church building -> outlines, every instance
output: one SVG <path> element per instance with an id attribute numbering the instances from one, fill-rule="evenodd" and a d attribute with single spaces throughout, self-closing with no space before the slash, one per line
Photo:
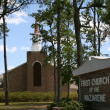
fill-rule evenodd
<path id="1" fill-rule="evenodd" d="M 37 39 L 40 35 L 40 32 L 37 24 L 36 23 L 34 35 L 33 37 L 34 41 L 32 45 L 32 50 L 27 52 L 27 62 L 13 69 L 8 72 L 8 83 L 9 83 L 8 85 L 9 91 L 14 92 L 22 91 L 26 91 L 43 92 L 53 92 L 54 90 L 54 67 L 50 64 L 45 63 L 45 61 L 46 55 L 40 51 L 39 47 L 39 43 L 37 42 L 35 42 L 37 36 Z M 62 90 L 65 91 L 66 91 L 67 87 L 66 86 L 64 87 L 63 85 Z"/>

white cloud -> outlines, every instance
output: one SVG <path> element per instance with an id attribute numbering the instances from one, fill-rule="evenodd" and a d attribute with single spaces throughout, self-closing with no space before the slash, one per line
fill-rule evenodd
<path id="1" fill-rule="evenodd" d="M 15 53 L 17 51 L 17 47 L 13 46 L 15 47 L 8 48 L 10 47 L 6 47 L 7 52 L 11 53 Z M 0 52 L 3 52 L 3 45 L 0 45 Z"/>
<path id="2" fill-rule="evenodd" d="M 13 24 L 17 25 L 22 23 L 26 23 L 28 21 L 24 20 L 26 19 L 24 18 L 28 16 L 26 12 L 24 11 L 18 11 L 14 13 L 8 17 L 6 17 L 6 22 L 9 24 Z M 0 20 L 0 23 L 2 23 L 2 20 Z"/>
<path id="3" fill-rule="evenodd" d="M 10 47 L 12 48 L 7 48 L 7 52 L 14 53 L 18 50 L 17 49 L 16 47 Z"/>
<path id="4" fill-rule="evenodd" d="M 12 66 L 11 64 L 9 67 L 8 65 L 8 70 L 10 70 L 16 67 Z"/>
<path id="5" fill-rule="evenodd" d="M 24 46 L 20 48 L 22 49 L 20 50 L 25 51 L 29 51 L 31 49 L 27 46 Z"/>
<path id="6" fill-rule="evenodd" d="M 110 41 L 110 38 L 106 37 L 105 40 L 106 43 Z"/>
<path id="7" fill-rule="evenodd" d="M 18 11 L 14 13 L 13 14 L 19 17 L 20 16 L 28 16 L 26 12 L 22 11 Z"/>
<path id="8" fill-rule="evenodd" d="M 110 47 L 108 47 L 107 50 L 110 51 Z"/>
<path id="9" fill-rule="evenodd" d="M 15 25 L 22 23 L 26 23 L 26 21 L 21 17 L 17 17 L 13 18 L 6 18 L 7 23 L 12 24 L 17 24 Z"/>
<path id="10" fill-rule="evenodd" d="M 110 38 L 108 37 L 107 36 L 103 42 L 102 41 L 102 46 L 104 46 L 110 43 Z"/>

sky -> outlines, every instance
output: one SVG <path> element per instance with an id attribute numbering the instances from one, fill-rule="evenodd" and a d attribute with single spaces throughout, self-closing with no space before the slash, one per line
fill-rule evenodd
<path id="1" fill-rule="evenodd" d="M 31 28 L 31 26 L 34 22 L 35 24 L 35 19 L 28 15 L 30 14 L 37 11 L 38 7 L 37 5 L 32 5 L 30 6 L 25 9 L 14 13 L 10 16 L 7 19 L 8 28 L 11 30 L 8 32 L 7 43 L 7 58 L 8 70 L 12 69 L 19 65 L 21 65 L 21 64 L 26 62 L 27 58 L 27 51 L 31 50 L 32 44 L 31 37 L 33 37 L 29 34 L 34 32 L 34 29 Z M 4 73 L 4 67 L 3 50 L 3 39 L 0 39 L 0 74 L 3 73 Z M 104 54 L 110 54 L 110 42 L 109 38 L 107 38 L 105 43 L 102 43 L 101 52 Z"/>
<path id="2" fill-rule="evenodd" d="M 8 32 L 7 43 L 7 56 L 8 70 L 9 70 L 16 67 L 17 66 L 25 62 L 26 62 L 27 51 L 31 50 L 32 43 L 31 38 L 32 36 L 29 34 L 34 32 L 34 29 L 31 28 L 31 26 L 34 22 L 35 24 L 35 20 L 34 18 L 30 16 L 28 16 L 32 13 L 37 11 L 38 7 L 39 6 L 34 5 L 30 5 L 32 6 L 29 6 L 25 9 L 14 13 L 8 17 L 6 21 L 7 21 L 8 27 L 10 31 Z M 0 74 L 4 72 L 4 67 L 3 50 L 3 39 L 0 39 Z"/>

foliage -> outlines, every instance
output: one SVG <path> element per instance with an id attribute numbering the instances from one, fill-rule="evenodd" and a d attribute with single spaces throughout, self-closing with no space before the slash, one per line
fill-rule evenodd
<path id="1" fill-rule="evenodd" d="M 72 70 L 74 66 L 74 52 L 75 50 L 73 44 L 75 42 L 73 30 L 71 27 L 71 26 L 73 26 L 72 18 L 73 20 L 72 14 L 73 16 L 72 4 L 71 4 L 68 2 L 61 0 L 54 1 L 56 0 L 54 0 L 50 1 L 51 0 L 42 2 L 44 9 L 41 8 L 37 13 L 33 13 L 32 16 L 35 17 L 37 23 L 40 24 L 40 29 L 42 40 L 42 51 L 46 53 L 47 55 L 47 59 L 45 60 L 54 65 L 54 76 L 56 76 L 56 80 L 54 78 L 54 81 L 58 80 L 57 81 L 57 83 L 55 82 L 55 83 L 57 86 L 57 88 L 54 84 L 54 89 L 55 87 L 58 89 L 56 89 L 58 93 L 56 94 L 59 94 L 60 88 L 60 77 L 62 77 L 62 82 L 63 84 L 68 83 L 68 85 L 73 81 L 71 81 L 73 77 L 72 73 Z"/>
<path id="2" fill-rule="evenodd" d="M 74 66 L 75 61 L 74 54 L 75 49 L 74 48 L 75 40 L 73 31 L 74 30 L 70 27 L 73 26 L 73 21 L 72 23 L 73 17 L 72 18 L 73 13 L 72 11 L 73 11 L 71 3 L 64 1 L 61 0 L 60 6 L 61 5 L 60 22 L 60 38 L 61 36 L 60 43 L 60 49 L 61 67 L 61 73 L 63 77 L 63 83 L 65 83 L 70 82 L 71 78 L 73 78 L 72 72 L 71 72 Z M 43 3 L 45 8 L 43 11 L 42 9 L 37 12 L 38 13 L 33 13 L 32 16 L 35 17 L 36 20 L 39 25 L 40 23 L 40 30 L 42 37 L 42 45 L 43 43 L 42 51 L 47 53 L 46 54 L 48 55 L 47 60 L 49 62 L 57 62 L 57 57 L 58 53 L 57 46 L 57 5 L 55 1 L 56 0 L 54 0 L 46 2 L 45 0 Z M 68 76 L 68 81 L 64 78 Z M 63 71 L 65 68 L 66 66 L 66 70 L 64 71 Z M 65 71 L 67 70 L 68 67 L 69 71 Z M 58 65 L 56 64 L 55 64 L 56 66 Z"/>
<path id="3" fill-rule="evenodd" d="M 83 107 L 84 106 L 80 103 L 71 99 L 65 98 L 63 99 L 61 99 L 60 103 L 52 103 L 48 108 L 48 110 L 52 110 L 53 107 L 64 107 L 64 110 L 84 110 Z"/>
<path id="4" fill-rule="evenodd" d="M 51 101 L 51 103 L 54 99 L 54 97 L 53 93 L 49 93 L 41 92 L 43 93 L 35 92 L 13 92 L 9 93 L 9 101 L 12 102 L 47 102 Z M 70 94 L 70 97 L 75 100 L 77 100 L 77 94 L 78 93 L 74 92 Z M 4 93 L 2 92 L 0 92 L 0 102 L 3 102 L 4 100 Z M 64 93 L 62 97 L 65 97 L 65 93 Z"/>
<path id="5" fill-rule="evenodd" d="M 7 34 L 6 34 L 8 31 L 6 20 L 6 16 L 7 16 L 15 12 L 20 10 L 22 8 L 28 4 L 32 2 L 32 0 L 1 0 L 0 3 L 0 21 L 1 19 L 3 23 L 1 24 L 0 25 L 0 37 L 1 35 L 0 39 L 1 38 L 3 37 L 3 41 L 4 53 L 4 67 L 5 71 L 4 78 L 4 82 L 5 94 L 4 98 L 5 97 L 4 101 L 6 106 L 7 105 L 9 104 L 8 95 L 8 78 L 7 73 L 8 75 L 7 63 L 7 59 L 6 44 L 7 44 L 6 39 Z"/>
<path id="6" fill-rule="evenodd" d="M 0 17 L 1 19 L 4 15 L 7 16 L 10 14 L 15 13 L 13 12 L 18 11 L 22 8 L 23 8 L 32 2 L 34 0 L 4 0 L 0 1 Z"/>
<path id="7" fill-rule="evenodd" d="M 53 99 L 54 97 L 52 93 L 42 93 L 36 92 L 38 93 L 34 92 L 12 92 L 10 93 L 9 94 L 9 101 L 12 102 L 27 102 L 31 101 L 29 102 L 34 101 L 38 101 L 36 102 L 45 101 L 53 101 Z M 0 92 L 0 102 L 3 102 L 4 100 L 4 96 L 3 92 Z"/>
<path id="8" fill-rule="evenodd" d="M 1 22 L 0 27 L 0 39 L 4 38 L 3 37 L 3 24 Z M 6 31 L 6 37 L 7 35 L 7 34 L 9 31 L 8 27 L 5 25 Z"/>
<path id="9" fill-rule="evenodd" d="M 76 101 L 78 100 L 78 96 L 77 92 L 71 92 L 70 94 L 70 98 Z"/>

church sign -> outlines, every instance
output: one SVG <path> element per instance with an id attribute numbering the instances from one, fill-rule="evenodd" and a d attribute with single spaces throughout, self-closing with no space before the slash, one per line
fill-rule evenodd
<path id="1" fill-rule="evenodd" d="M 101 72 L 94 72 L 90 74 L 87 74 L 80 76 L 80 86 L 79 90 L 80 96 L 79 94 L 81 102 L 86 102 L 90 104 L 88 105 L 94 106 L 95 103 L 95 107 L 99 106 L 99 108 L 101 107 L 101 108 L 105 106 L 108 106 L 110 103 L 110 71 L 109 74 L 107 70 L 107 73 L 103 71 L 99 71 Z M 97 109 L 97 110 L 101 110 L 101 109 Z M 106 110 L 105 108 L 104 110 Z"/>
<path id="2" fill-rule="evenodd" d="M 92 109 L 95 110 L 110 110 L 110 58 L 106 58 L 93 56 L 94 57 L 90 57 L 90 59 L 89 59 L 82 65 L 77 69 L 74 71 L 73 72 L 74 76 L 79 77 L 79 99 L 82 103 L 86 103 L 87 104 L 89 108 L 88 110 Z"/>
<path id="3" fill-rule="evenodd" d="M 104 76 L 102 77 L 89 79 L 83 80 L 80 81 L 80 87 L 83 88 L 88 87 L 88 88 L 84 96 L 83 97 L 84 102 L 85 101 L 89 101 L 102 102 L 106 102 L 107 95 L 105 94 L 107 93 L 100 93 L 102 88 L 102 86 L 106 86 L 110 84 L 110 77 L 108 76 Z"/>

